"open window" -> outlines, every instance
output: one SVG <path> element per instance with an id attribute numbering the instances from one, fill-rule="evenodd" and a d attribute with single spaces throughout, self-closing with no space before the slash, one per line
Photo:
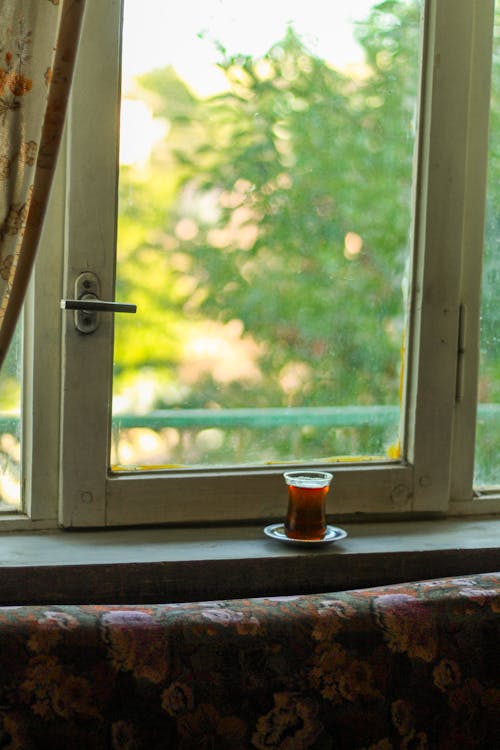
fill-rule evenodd
<path id="1" fill-rule="evenodd" d="M 141 3 L 139 23 L 135 0 L 124 0 L 122 37 L 121 4 L 88 2 L 63 155 L 44 241 L 61 247 L 61 260 L 48 285 L 42 254 L 35 279 L 33 354 L 45 376 L 31 387 L 37 421 L 56 438 L 31 452 L 30 497 L 36 497 L 44 483 L 59 500 L 58 516 L 65 527 L 280 519 L 283 514 L 282 471 L 292 465 L 320 466 L 335 473 L 328 511 L 337 514 L 447 512 L 454 500 L 465 510 L 495 507 L 493 468 L 486 500 L 475 500 L 473 486 L 477 397 L 481 259 L 484 227 L 494 3 L 443 0 L 383 2 L 347 3 L 300 3 L 275 3 L 271 9 L 253 5 L 251 23 L 244 3 L 185 4 L 185 14 L 165 3 Z M 92 274 L 99 298 L 137 304 L 136 316 L 100 313 L 94 333 L 77 331 L 73 312 L 59 313 L 59 298 L 74 298 L 81 273 Z M 63 331 L 61 353 L 39 343 L 42 329 Z M 349 51 L 324 29 L 354 30 Z M 482 418 L 497 412 L 480 394 L 478 441 L 482 441 Z M 50 417 L 46 394 L 61 395 L 61 411 Z M 151 5 L 150 30 L 142 22 L 142 14 Z M 486 440 L 498 440 L 498 420 Z M 41 468 L 59 463 L 61 475 Z M 162 28 L 162 45 L 155 42 L 155 28 Z M 334 25 L 323 14 L 340 13 Z M 487 367 L 497 366 L 493 348 Z"/>

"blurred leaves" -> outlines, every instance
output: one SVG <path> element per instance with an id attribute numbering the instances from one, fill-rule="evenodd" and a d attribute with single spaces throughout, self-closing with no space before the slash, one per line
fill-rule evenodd
<path id="1" fill-rule="evenodd" d="M 228 91 L 204 100 L 196 99 L 171 68 L 150 72 L 138 81 L 155 113 L 170 120 L 168 139 L 154 152 L 147 180 L 140 182 L 131 170 L 121 173 L 120 292 L 135 301 L 150 294 L 149 305 L 142 307 L 141 334 L 135 337 L 127 321 L 120 321 L 117 345 L 117 373 L 153 363 L 175 378 L 187 329 L 206 319 L 225 324 L 236 319 L 259 346 L 260 384 L 252 383 L 252 404 L 288 405 L 291 392 L 280 385 L 280 375 L 292 361 L 307 367 L 308 374 L 292 397 L 295 405 L 397 402 L 405 303 L 401 285 L 409 250 L 410 196 L 418 67 L 419 31 L 418 3 L 381 3 L 358 29 L 357 36 L 366 53 L 367 65 L 360 71 L 339 72 L 310 53 L 292 27 L 261 59 L 221 52 L 220 66 L 228 80 Z M 203 374 L 203 402 L 215 402 L 227 407 L 241 405 L 242 387 L 221 386 Z M 344 243 L 350 232 L 360 238 L 358 251 L 349 254 Z M 144 252 L 148 246 L 156 248 L 156 261 L 147 266 Z M 179 255 L 187 259 L 185 269 L 176 265 Z"/>
<path id="2" fill-rule="evenodd" d="M 154 407 L 209 407 L 397 404 L 398 400 L 410 243 L 412 170 L 418 89 L 421 3 L 416 0 L 386 0 L 373 7 L 366 20 L 357 23 L 356 36 L 365 53 L 365 65 L 340 72 L 312 54 L 292 27 L 262 58 L 228 54 L 221 46 L 219 66 L 229 83 L 227 92 L 199 100 L 171 67 L 142 76 L 137 85 L 154 114 L 169 121 L 168 137 L 155 146 L 147 171 L 124 167 L 120 182 L 120 206 L 118 295 L 140 304 L 139 324 L 124 317 L 117 321 L 116 388 L 146 367 L 165 387 L 155 390 Z M 490 171 L 488 243 L 498 244 L 486 254 L 483 328 L 488 342 L 488 369 L 482 386 L 498 399 L 499 367 L 497 284 L 499 227 L 497 213 L 499 176 L 497 138 Z M 214 368 L 201 367 L 204 347 L 212 347 L 234 321 L 240 326 L 239 339 L 230 339 L 235 352 L 252 358 L 244 372 L 259 372 L 259 377 L 231 376 L 230 364 L 224 383 Z M 355 452 L 368 453 L 376 451 L 371 436 L 361 436 Z M 498 85 L 492 100 L 492 125 L 499 132 Z M 212 340 L 199 341 L 208 321 L 219 327 Z M 188 355 L 194 351 L 203 352 L 189 363 Z M 493 76 L 499 77 L 498 59 Z"/>

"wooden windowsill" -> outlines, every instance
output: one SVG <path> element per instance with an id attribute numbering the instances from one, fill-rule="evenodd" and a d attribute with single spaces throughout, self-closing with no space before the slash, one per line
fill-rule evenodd
<path id="1" fill-rule="evenodd" d="M 262 527 L 248 526 L 203 529 L 195 528 L 159 528 L 0 533 L 0 604 L 113 603 L 169 602 L 293 594 L 341 590 L 421 579 L 500 570 L 500 518 L 468 518 L 429 521 L 343 524 L 349 535 L 345 540 L 314 550 L 288 546 L 264 537 Z"/>

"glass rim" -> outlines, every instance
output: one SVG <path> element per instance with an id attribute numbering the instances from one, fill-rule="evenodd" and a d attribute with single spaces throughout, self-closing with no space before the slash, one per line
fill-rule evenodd
<path id="1" fill-rule="evenodd" d="M 303 471 L 297 470 L 289 471 L 283 473 L 286 484 L 301 487 L 319 488 L 322 487 L 329 486 L 333 478 L 333 474 L 329 472 L 323 471 L 307 470 Z"/>

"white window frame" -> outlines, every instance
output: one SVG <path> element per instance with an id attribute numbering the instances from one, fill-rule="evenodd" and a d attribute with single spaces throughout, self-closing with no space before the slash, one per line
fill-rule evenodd
<path id="1" fill-rule="evenodd" d="M 74 278 L 83 270 L 92 270 L 100 277 L 103 299 L 113 299 L 116 198 L 120 26 L 120 0 L 88 0 L 65 137 L 33 285 L 33 300 L 27 305 L 26 380 L 24 435 L 25 517 L 36 526 L 94 527 L 160 523 L 215 522 L 277 519 L 283 516 L 282 466 L 226 470 L 178 471 L 112 475 L 109 471 L 110 418 L 112 357 L 112 317 L 103 315 L 98 332 L 85 338 L 75 332 L 71 313 L 59 313 L 59 297 L 73 297 Z M 398 461 L 331 465 L 336 481 L 327 509 L 337 517 L 361 514 L 401 515 L 494 512 L 500 510 L 500 496 L 474 499 L 472 490 L 478 358 L 480 280 L 484 225 L 493 0 L 427 0 L 423 38 L 419 139 L 415 182 L 414 259 L 406 364 L 407 374 L 402 406 L 404 458 Z"/>

